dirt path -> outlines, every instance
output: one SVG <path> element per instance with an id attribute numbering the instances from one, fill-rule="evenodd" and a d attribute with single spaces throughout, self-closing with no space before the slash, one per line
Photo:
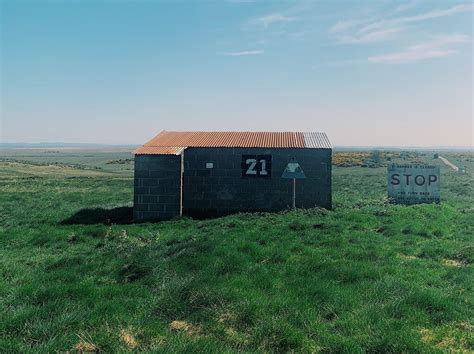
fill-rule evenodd
<path id="1" fill-rule="evenodd" d="M 441 156 L 437 157 L 448 166 L 452 168 L 453 170 L 458 171 L 459 171 L 459 167 L 458 167 L 445 158 Z"/>

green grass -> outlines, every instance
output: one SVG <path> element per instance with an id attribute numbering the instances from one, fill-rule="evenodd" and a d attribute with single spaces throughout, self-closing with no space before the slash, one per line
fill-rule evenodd
<path id="1" fill-rule="evenodd" d="M 84 175 L 84 169 L 62 166 L 62 173 L 46 173 L 49 167 L 2 164 L 0 173 L 0 352 L 99 350 L 107 352 L 129 350 L 199 352 L 257 351 L 350 352 L 415 352 L 474 351 L 472 334 L 473 302 L 474 219 L 472 175 L 459 175 L 442 166 L 442 205 L 403 206 L 388 204 L 385 198 L 385 168 L 334 168 L 334 210 L 304 210 L 273 214 L 240 214 L 212 220 L 196 221 L 185 218 L 159 223 L 129 224 L 108 224 L 114 210 L 123 214 L 125 223 L 132 196 L 131 172 L 98 170 L 92 175 Z M 101 156 L 103 162 L 126 157 L 106 155 Z"/>

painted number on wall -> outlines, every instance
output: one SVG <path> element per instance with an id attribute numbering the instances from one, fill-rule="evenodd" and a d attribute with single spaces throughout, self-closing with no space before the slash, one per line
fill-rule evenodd
<path id="1" fill-rule="evenodd" d="M 242 177 L 271 177 L 271 167 L 272 155 L 242 155 L 241 169 L 242 171 Z"/>

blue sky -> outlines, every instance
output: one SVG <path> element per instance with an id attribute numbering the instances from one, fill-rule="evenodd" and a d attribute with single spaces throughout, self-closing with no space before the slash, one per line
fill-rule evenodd
<path id="1" fill-rule="evenodd" d="M 143 143 L 161 130 L 209 130 L 326 131 L 334 145 L 415 146 L 472 146 L 474 133 L 472 110 L 473 90 L 472 67 L 473 6 L 471 2 L 453 1 L 308 1 L 267 2 L 246 0 L 212 1 L 22 1 L 2 0 L 1 5 L 1 100 L 1 142 L 56 142 Z"/>

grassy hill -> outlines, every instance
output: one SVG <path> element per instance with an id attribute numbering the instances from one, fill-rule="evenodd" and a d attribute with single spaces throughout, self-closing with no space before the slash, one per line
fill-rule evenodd
<path id="1" fill-rule="evenodd" d="M 473 351 L 474 345 L 472 334 L 473 319 L 474 199 L 472 174 L 459 175 L 442 166 L 442 204 L 405 207 L 387 204 L 385 168 L 339 167 L 334 168 L 334 210 L 301 210 L 276 214 L 242 214 L 216 219 L 199 221 L 183 218 L 167 222 L 131 224 L 132 174 L 126 152 L 80 157 L 77 151 L 71 160 L 62 152 L 59 165 L 54 165 L 54 154 L 43 156 L 34 163 L 34 155 L 23 159 L 17 154 L 0 163 L 0 352 L 83 350 L 112 352 L 128 350 L 201 352 L 258 351 L 352 352 Z"/>

